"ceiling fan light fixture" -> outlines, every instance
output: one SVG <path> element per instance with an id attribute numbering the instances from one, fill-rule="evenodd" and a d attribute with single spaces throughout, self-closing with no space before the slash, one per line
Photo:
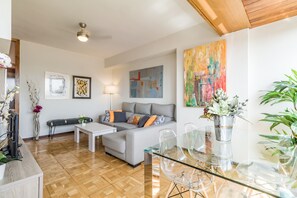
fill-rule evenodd
<path id="1" fill-rule="evenodd" d="M 87 42 L 89 38 L 88 34 L 84 32 L 81 31 L 77 33 L 77 37 L 79 41 L 83 42 Z"/>
<path id="2" fill-rule="evenodd" d="M 77 32 L 77 37 L 79 41 L 83 42 L 87 42 L 89 38 L 89 36 L 87 32 L 85 31 L 86 25 L 85 23 L 79 23 L 80 28 L 81 27 L 80 31 Z"/>

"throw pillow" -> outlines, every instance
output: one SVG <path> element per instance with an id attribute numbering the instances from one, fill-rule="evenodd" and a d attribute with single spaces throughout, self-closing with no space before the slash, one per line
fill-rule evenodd
<path id="1" fill-rule="evenodd" d="M 105 113 L 105 117 L 104 121 L 105 121 L 109 122 L 110 118 L 110 115 L 109 110 L 106 110 Z"/>
<path id="2" fill-rule="evenodd" d="M 132 124 L 137 125 L 138 125 L 140 118 L 141 117 L 136 115 L 133 117 L 133 121 Z"/>
<path id="3" fill-rule="evenodd" d="M 109 111 L 110 115 L 110 118 L 109 122 L 113 123 L 114 121 L 114 111 Z"/>
<path id="4" fill-rule="evenodd" d="M 135 115 L 132 115 L 128 118 L 127 123 L 129 124 L 133 124 L 134 116 Z"/>
<path id="5" fill-rule="evenodd" d="M 162 114 L 161 116 L 158 116 L 156 120 L 155 120 L 153 124 L 156 125 L 157 125 L 161 124 L 165 122 L 165 118 Z"/>
<path id="6" fill-rule="evenodd" d="M 151 126 L 155 121 L 157 118 L 157 116 L 156 115 L 152 115 L 147 121 L 144 126 L 145 127 Z"/>
<path id="7" fill-rule="evenodd" d="M 123 110 L 109 110 L 109 122 L 113 123 L 114 121 L 114 112 L 120 112 Z"/>
<path id="8" fill-rule="evenodd" d="M 114 112 L 114 122 L 126 122 L 127 121 L 126 117 L 126 113 L 124 112 Z"/>
<path id="9" fill-rule="evenodd" d="M 143 116 L 139 121 L 138 126 L 140 128 L 144 126 L 147 121 L 150 117 L 147 115 Z"/>

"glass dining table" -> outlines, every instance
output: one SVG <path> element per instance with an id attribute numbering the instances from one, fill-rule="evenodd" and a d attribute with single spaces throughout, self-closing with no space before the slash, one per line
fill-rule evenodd
<path id="1" fill-rule="evenodd" d="M 160 145 L 155 145 L 144 150 L 144 179 L 145 197 L 160 197 L 160 175 L 161 171 L 160 162 L 161 157 L 178 163 L 188 169 L 189 168 L 202 172 L 212 177 L 217 178 L 225 183 L 228 182 L 228 186 L 234 184 L 237 186 L 254 191 L 267 197 L 287 197 L 285 198 L 297 197 L 296 190 L 297 186 L 295 177 L 292 177 L 292 168 L 283 165 L 277 162 L 273 162 L 265 159 L 257 160 L 236 161 L 233 157 L 241 154 L 240 142 L 220 142 L 215 140 L 214 136 L 202 129 L 197 137 L 196 132 L 181 135 L 176 137 L 178 140 L 175 147 L 181 149 L 184 153 L 187 159 L 186 160 L 182 160 L 174 155 L 166 155 L 160 152 Z M 190 145 L 189 144 L 189 140 L 195 143 Z M 245 197 L 253 197 L 247 195 Z"/>

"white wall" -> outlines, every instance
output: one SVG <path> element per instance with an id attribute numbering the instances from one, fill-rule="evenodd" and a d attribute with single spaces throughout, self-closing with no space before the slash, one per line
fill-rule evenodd
<path id="1" fill-rule="evenodd" d="M 194 108 L 184 107 L 183 96 L 184 85 L 183 66 L 183 54 L 184 50 L 190 48 L 211 42 L 220 39 L 224 39 L 218 36 L 207 24 L 201 24 L 180 32 L 173 34 L 149 44 L 133 49 L 105 60 L 106 67 L 109 67 L 130 61 L 134 59 L 146 59 L 151 56 L 158 54 L 161 54 L 167 51 L 176 50 L 176 83 L 175 88 L 176 92 L 177 120 L 177 132 L 182 134 L 185 123 L 192 122 L 203 128 L 208 125 L 213 125 L 213 122 L 209 122 L 208 120 L 199 118 L 203 113 L 203 108 Z M 227 40 L 227 91 L 230 96 L 239 95 L 242 99 L 246 99 L 248 95 L 248 30 L 243 30 L 223 37 Z M 241 144 L 235 145 L 233 149 L 241 149 L 242 151 L 240 156 L 233 156 L 238 160 L 245 160 L 248 155 L 248 140 L 248 128 L 247 123 L 238 119 L 236 124 L 236 128 L 233 137 L 234 142 L 240 142 Z M 114 74 L 117 69 L 114 69 L 113 72 Z M 115 75 L 112 80 L 116 80 Z"/>
<path id="2" fill-rule="evenodd" d="M 272 82 L 284 79 L 284 74 L 290 74 L 291 69 L 297 69 L 297 61 L 296 57 L 297 47 L 297 16 L 289 20 L 285 20 L 248 30 L 244 30 L 232 33 L 222 37 L 227 40 L 227 92 L 229 96 L 239 95 L 241 99 L 249 98 L 248 111 L 245 116 L 254 124 L 249 124 L 239 119 L 237 119 L 233 136 L 233 142 L 241 142 L 243 143 L 232 149 L 241 149 L 241 156 L 234 156 L 236 159 L 241 160 L 262 157 L 259 153 L 261 146 L 256 143 L 259 141 L 259 133 L 269 132 L 269 124 L 258 121 L 263 118 L 262 113 L 267 112 L 273 113 L 284 110 L 289 105 L 276 105 L 272 107 L 268 105 L 264 106 L 259 104 L 260 102 L 259 97 L 261 94 L 260 90 L 266 90 L 271 88 Z M 203 112 L 203 108 L 189 108 L 183 106 L 183 50 L 220 39 L 210 28 L 202 24 L 167 37 L 154 42 L 106 59 L 105 64 L 109 67 L 132 60 L 135 58 L 139 59 L 166 51 L 176 49 L 176 97 L 178 128 L 178 132 L 183 131 L 183 125 L 187 122 L 193 122 L 202 127 L 213 123 L 198 118 Z"/>
<path id="3" fill-rule="evenodd" d="M 97 59 L 84 55 L 46 46 L 21 40 L 20 75 L 21 76 L 20 83 L 20 132 L 23 138 L 32 137 L 33 133 L 32 111 L 28 93 L 27 80 L 33 81 L 41 89 L 40 96 L 41 98 L 40 103 L 43 107 L 40 117 L 41 129 L 40 135 L 48 135 L 48 128 L 46 125 L 46 121 L 53 119 L 78 117 L 79 115 L 84 114 L 96 120 L 99 114 L 102 114 L 109 106 L 109 100 L 108 96 L 103 94 L 103 90 L 104 84 L 111 84 L 111 71 L 104 68 L 103 60 Z M 44 86 L 45 87 L 44 81 L 45 72 L 48 71 L 61 73 L 70 75 L 71 83 L 71 98 L 72 96 L 72 75 L 92 77 L 92 99 L 78 99 L 56 100 L 45 100 Z M 57 127 L 56 131 L 57 133 L 62 132 L 73 131 L 73 127 Z"/>
<path id="4" fill-rule="evenodd" d="M 11 4 L 11 0 L 1 0 L 0 3 L 0 52 L 8 54 L 9 53 L 11 37 L 11 25 L 12 15 Z"/>
<path id="5" fill-rule="evenodd" d="M 119 90 L 119 94 L 113 96 L 113 108 L 117 109 L 121 107 L 122 101 L 133 102 L 150 103 L 150 102 L 162 104 L 176 104 L 176 91 L 175 87 L 176 83 L 176 53 L 174 52 L 169 54 L 163 55 L 145 60 L 140 60 L 134 61 L 123 66 L 120 66 L 112 70 L 113 83 L 117 86 Z M 163 65 L 163 98 L 130 98 L 129 91 L 129 71 L 157 66 L 161 66 L 159 65 Z"/>
<path id="6" fill-rule="evenodd" d="M 5 39 L 11 40 L 11 18 L 12 14 L 11 9 L 11 0 L 1 0 L 0 3 L 0 38 Z"/>
<path id="7" fill-rule="evenodd" d="M 251 148 L 257 149 L 259 147 L 255 144 L 259 140 L 258 133 L 265 133 L 269 132 L 269 124 L 258 121 L 264 117 L 260 114 L 266 112 L 269 113 L 276 113 L 285 109 L 290 105 L 282 104 L 276 105 L 272 107 L 269 105 L 259 105 L 260 101 L 259 97 L 264 93 L 260 90 L 267 90 L 272 88 L 272 82 L 285 79 L 284 74 L 290 74 L 292 69 L 297 69 L 297 61 L 296 57 L 297 47 L 297 16 L 288 20 L 284 20 L 250 30 L 249 65 L 249 82 L 248 91 L 250 100 L 249 105 L 249 120 L 254 123 L 250 128 L 249 132 Z"/>

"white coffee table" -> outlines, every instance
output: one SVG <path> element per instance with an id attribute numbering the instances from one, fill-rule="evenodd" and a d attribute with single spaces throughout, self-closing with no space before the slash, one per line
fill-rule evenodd
<path id="1" fill-rule="evenodd" d="M 80 125 L 82 124 L 75 125 L 75 129 L 74 140 L 75 142 L 79 143 L 80 139 L 80 132 L 82 132 L 86 134 L 88 134 L 88 145 L 89 149 L 91 152 L 95 152 L 95 140 L 96 136 L 99 136 L 107 134 L 116 132 L 118 130 L 114 127 L 108 126 L 103 124 L 92 122 L 90 123 L 88 123 L 84 126 Z"/>

